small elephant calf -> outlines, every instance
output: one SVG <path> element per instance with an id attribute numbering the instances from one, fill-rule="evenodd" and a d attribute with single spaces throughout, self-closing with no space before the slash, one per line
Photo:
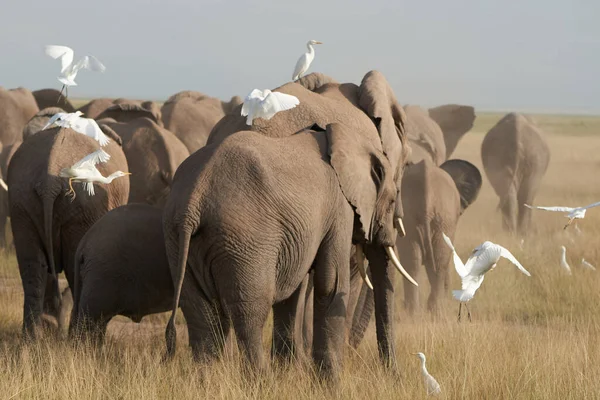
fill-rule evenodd
<path id="1" fill-rule="evenodd" d="M 99 344 L 103 342 L 108 323 L 115 315 L 124 315 L 139 323 L 144 315 L 168 311 L 172 308 L 173 286 L 167 259 L 162 228 L 162 211 L 152 206 L 143 204 L 129 204 L 112 210 L 106 214 L 89 229 L 80 242 L 76 253 L 74 303 L 70 331 L 71 337 L 88 338 Z"/>

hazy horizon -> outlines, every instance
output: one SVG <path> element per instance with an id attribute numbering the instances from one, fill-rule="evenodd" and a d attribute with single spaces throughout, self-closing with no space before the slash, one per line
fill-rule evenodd
<path id="1" fill-rule="evenodd" d="M 90 4 L 73 1 L 32 1 L 12 4 L 3 11 L 3 22 L 0 26 L 0 85 L 9 88 L 23 86 L 33 90 L 50 87 L 60 89 L 61 84 L 56 80 L 60 63 L 43 54 L 45 44 L 67 45 L 75 50 L 75 59 L 91 53 L 108 67 L 104 74 L 81 71 L 69 93 L 72 98 L 121 97 L 161 100 L 181 90 L 196 90 L 225 100 L 235 95 L 245 96 L 252 88 L 274 88 L 289 81 L 297 59 L 306 50 L 305 43 L 312 38 L 325 43 L 316 47 L 316 57 L 309 72 L 322 72 L 342 82 L 359 83 L 366 72 L 375 68 L 384 73 L 401 103 L 431 106 L 448 103 L 472 104 L 479 110 L 577 114 L 600 114 L 600 84 L 596 76 L 600 70 L 600 26 L 595 20 L 600 11 L 600 3 L 531 0 L 524 4 L 507 4 L 497 1 L 483 3 L 475 0 L 413 2 L 409 4 L 393 1 L 343 1 L 286 3 L 274 1 L 191 1 L 173 0 L 166 4 L 150 0 L 107 1 Z"/>

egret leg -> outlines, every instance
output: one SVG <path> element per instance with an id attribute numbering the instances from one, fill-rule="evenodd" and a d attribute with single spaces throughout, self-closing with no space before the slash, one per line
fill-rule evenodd
<path id="1" fill-rule="evenodd" d="M 63 84 L 63 85 L 59 94 L 59 97 L 57 101 L 57 104 L 60 104 L 60 101 L 62 97 L 63 91 L 64 89 L 65 91 L 66 85 Z"/>
<path id="2" fill-rule="evenodd" d="M 66 193 L 67 197 L 68 195 L 72 195 L 72 197 L 71 201 L 75 200 L 76 194 L 72 185 L 73 178 L 69 178 L 69 186 L 70 190 Z"/>
<path id="3" fill-rule="evenodd" d="M 564 229 L 567 229 L 568 226 L 572 224 L 571 223 L 575 220 L 573 219 L 569 219 L 568 223 L 564 226 Z"/>
<path id="4" fill-rule="evenodd" d="M 467 310 L 468 316 L 469 323 L 470 322 L 472 322 L 471 315 L 470 311 L 466 303 L 465 302 L 465 306 Z"/>
<path id="5" fill-rule="evenodd" d="M 65 86 L 65 101 L 67 100 L 68 96 L 68 86 Z"/>
<path id="6" fill-rule="evenodd" d="M 461 320 L 461 316 L 462 302 L 460 302 L 459 305 L 458 320 L 459 323 Z"/>

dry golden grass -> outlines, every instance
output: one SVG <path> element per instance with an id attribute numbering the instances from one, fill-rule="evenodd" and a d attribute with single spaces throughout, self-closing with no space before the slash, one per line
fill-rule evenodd
<path id="1" fill-rule="evenodd" d="M 111 323 L 111 336 L 104 351 L 96 355 L 88 349 L 76 350 L 64 341 L 44 340 L 36 346 L 21 347 L 20 338 L 22 296 L 14 256 L 0 260 L 0 374 L 0 397 L 36 399 L 61 398 L 111 399 L 170 398 L 292 399 L 305 398 L 378 398 L 382 399 L 425 398 L 417 358 L 409 353 L 421 351 L 427 355 L 429 371 L 440 381 L 444 398 L 489 399 L 584 399 L 600 397 L 600 274 L 579 268 L 581 257 L 600 267 L 600 256 L 596 241 L 600 230 L 600 210 L 591 210 L 580 225 L 585 234 L 572 244 L 561 229 L 566 220 L 562 216 L 540 211 L 534 213 L 535 231 L 526 238 L 525 252 L 519 249 L 519 238 L 510 238 L 500 230 L 500 216 L 496 211 L 497 199 L 486 179 L 478 200 L 465 214 L 460 223 L 455 243 L 461 256 L 466 256 L 474 246 L 488 239 L 507 246 L 533 275 L 529 279 L 504 260 L 489 274 L 470 306 L 474 322 L 456 323 L 457 305 L 448 292 L 437 319 L 425 313 L 409 318 L 403 310 L 401 286 L 397 298 L 397 352 L 400 376 L 388 373 L 380 367 L 377 357 L 374 327 L 370 327 L 359 350 L 346 349 L 346 363 L 339 386 L 333 388 L 320 386 L 308 365 L 276 366 L 260 384 L 246 380 L 240 372 L 242 362 L 234 345 L 229 347 L 224 360 L 209 367 L 194 364 L 182 339 L 174 362 L 164 365 L 159 363 L 164 347 L 163 334 L 164 316 L 154 317 L 139 325 L 121 320 Z M 536 201 L 540 204 L 580 205 L 599 200 L 600 194 L 600 137 L 596 136 L 595 127 L 600 127 L 600 118 L 584 117 L 534 116 L 546 130 L 552 153 L 551 164 Z M 480 167 L 481 133 L 501 116 L 487 114 L 480 117 L 473 132 L 460 143 L 454 156 L 470 160 Z M 559 267 L 559 247 L 562 243 L 567 247 L 573 275 L 567 277 Z M 422 298 L 426 299 L 425 273 L 420 274 Z M 459 288 L 458 276 L 452 271 L 451 288 Z M 269 336 L 267 326 L 264 345 L 267 350 Z"/>

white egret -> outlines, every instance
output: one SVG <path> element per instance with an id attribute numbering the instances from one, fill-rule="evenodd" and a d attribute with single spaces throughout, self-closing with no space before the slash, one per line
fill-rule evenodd
<path id="1" fill-rule="evenodd" d="M 560 266 L 570 275 L 572 274 L 571 269 L 566 259 L 566 248 L 565 246 L 561 246 L 561 253 Z"/>
<path id="2" fill-rule="evenodd" d="M 263 118 L 267 120 L 271 119 L 276 113 L 294 108 L 301 102 L 294 96 L 279 92 L 273 92 L 267 89 L 262 91 L 258 89 L 254 89 L 245 98 L 241 111 L 241 116 L 247 116 L 246 121 L 247 125 L 251 125 L 254 118 Z"/>
<path id="3" fill-rule="evenodd" d="M 131 174 L 128 172 L 117 171 L 105 178 L 95 166 L 99 163 L 106 162 L 110 159 L 110 155 L 103 150 L 100 149 L 86 156 L 71 167 L 62 169 L 59 174 L 60 177 L 69 178 L 69 185 L 70 189 L 67 195 L 72 194 L 75 199 L 75 192 L 72 185 L 72 182 L 82 182 L 89 195 L 92 196 L 95 194 L 94 187 L 94 182 L 110 184 L 114 179 Z"/>
<path id="4" fill-rule="evenodd" d="M 304 53 L 298 60 L 294 70 L 292 80 L 295 81 L 304 75 L 309 68 L 315 56 L 315 51 L 313 46 L 318 44 L 322 44 L 324 43 L 314 40 L 310 40 L 307 44 L 308 52 Z"/>
<path id="5" fill-rule="evenodd" d="M 75 131 L 90 137 L 99 142 L 102 147 L 106 145 L 111 141 L 108 137 L 101 129 L 94 119 L 84 118 L 80 117 L 83 113 L 80 110 L 73 113 L 56 113 L 41 130 L 44 130 L 54 124 L 63 127 L 70 128 Z"/>
<path id="6" fill-rule="evenodd" d="M 534 206 L 523 204 L 527 207 L 531 209 L 537 209 L 549 211 L 560 212 L 566 213 L 565 217 L 569 218 L 568 222 L 563 229 L 565 229 L 576 219 L 584 219 L 587 209 L 595 207 L 600 206 L 600 202 L 596 202 L 586 206 L 578 207 L 572 207 L 554 206 L 550 207 Z"/>
<path id="7" fill-rule="evenodd" d="M 412 353 L 413 355 L 417 355 L 421 361 L 421 370 L 427 394 L 428 395 L 438 394 L 442 392 L 439 384 L 435 378 L 429 373 L 426 367 L 426 358 L 423 353 L 419 352 L 420 353 Z"/>
<path id="8" fill-rule="evenodd" d="M 595 266 L 594 266 L 588 262 L 583 258 L 581 260 L 581 266 L 584 268 L 589 269 L 595 271 L 597 271 L 596 270 Z"/>
<path id="9" fill-rule="evenodd" d="M 466 263 L 464 264 L 458 255 L 449 237 L 443 234 L 443 238 L 452 251 L 454 266 L 462 281 L 462 290 L 453 290 L 453 294 L 454 298 L 460 301 L 458 318 L 460 322 L 462 302 L 464 303 L 468 313 L 469 320 L 471 320 L 470 313 L 466 303 L 471 300 L 476 292 L 483 282 L 485 273 L 494 268 L 501 257 L 505 258 L 517 266 L 517 268 L 527 276 L 532 276 L 507 249 L 497 244 L 487 241 L 475 248 Z"/>
<path id="10" fill-rule="evenodd" d="M 8 187 L 4 180 L 1 177 L 0 180 L 0 186 L 6 191 L 8 191 Z"/>
<path id="11" fill-rule="evenodd" d="M 106 68 L 98 59 L 93 56 L 85 56 L 75 63 L 73 62 L 74 54 L 73 50 L 69 47 L 56 45 L 47 45 L 45 48 L 45 53 L 49 56 L 55 59 L 60 58 L 61 64 L 61 75 L 57 78 L 63 85 L 60 94 L 65 90 L 65 98 L 68 97 L 68 87 L 77 85 L 78 84 L 74 81 L 80 68 L 98 72 L 104 72 Z"/>

